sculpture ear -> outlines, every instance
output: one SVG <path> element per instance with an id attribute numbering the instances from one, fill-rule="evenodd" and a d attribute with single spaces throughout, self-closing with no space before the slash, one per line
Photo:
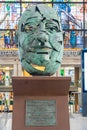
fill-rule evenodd
<path id="1" fill-rule="evenodd" d="M 25 30 L 25 24 L 23 22 L 21 25 L 21 32 L 24 32 Z"/>
<path id="2" fill-rule="evenodd" d="M 65 31 L 63 31 L 63 41 L 65 38 Z"/>

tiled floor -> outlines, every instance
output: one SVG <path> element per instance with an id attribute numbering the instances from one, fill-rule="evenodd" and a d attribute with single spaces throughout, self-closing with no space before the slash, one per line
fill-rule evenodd
<path id="1" fill-rule="evenodd" d="M 80 114 L 70 114 L 70 130 L 87 130 L 87 117 L 84 117 Z"/>
<path id="2" fill-rule="evenodd" d="M 12 113 L 8 113 L 4 112 L 6 113 L 2 112 L 4 113 L 0 113 L 0 130 L 12 130 Z"/>
<path id="3" fill-rule="evenodd" d="M 87 117 L 82 117 L 82 115 L 80 114 L 70 114 L 70 130 L 87 130 Z M 12 130 L 12 113 L 0 113 L 0 130 Z"/>

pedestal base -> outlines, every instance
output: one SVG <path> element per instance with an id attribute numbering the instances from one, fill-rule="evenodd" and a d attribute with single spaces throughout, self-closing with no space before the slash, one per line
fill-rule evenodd
<path id="1" fill-rule="evenodd" d="M 14 77 L 12 78 L 13 86 L 14 98 L 13 111 L 13 115 L 12 130 L 49 130 L 70 130 L 69 120 L 68 101 L 68 95 L 70 83 L 70 78 L 66 77 L 62 78 L 63 77 Z M 26 105 L 26 102 L 28 102 L 28 105 Z"/>

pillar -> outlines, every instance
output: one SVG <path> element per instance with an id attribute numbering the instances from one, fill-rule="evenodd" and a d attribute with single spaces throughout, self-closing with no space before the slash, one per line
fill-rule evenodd
<path id="1" fill-rule="evenodd" d="M 16 76 L 17 76 L 17 64 L 14 64 L 13 67 L 13 75 Z"/>
<path id="2" fill-rule="evenodd" d="M 78 86 L 79 74 L 79 67 L 75 67 L 75 88 L 76 86 L 78 90 Z M 79 111 L 78 110 L 78 94 L 79 93 L 75 94 L 75 112 Z"/>

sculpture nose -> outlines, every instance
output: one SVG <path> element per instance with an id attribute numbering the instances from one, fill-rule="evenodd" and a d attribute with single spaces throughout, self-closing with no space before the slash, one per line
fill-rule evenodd
<path id="1" fill-rule="evenodd" d="M 38 41 L 41 46 L 46 46 L 46 45 L 48 41 L 48 34 L 47 36 L 46 32 L 42 32 L 44 33 L 40 33 L 37 38 Z"/>

